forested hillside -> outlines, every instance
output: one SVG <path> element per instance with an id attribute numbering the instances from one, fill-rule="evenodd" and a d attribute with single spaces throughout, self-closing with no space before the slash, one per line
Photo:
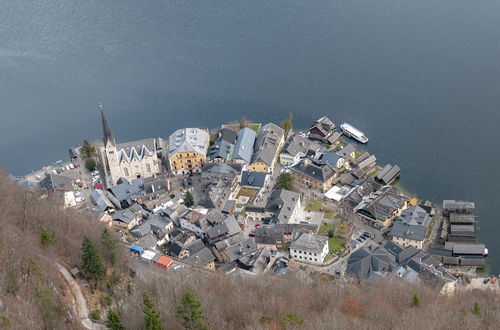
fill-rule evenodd
<path id="1" fill-rule="evenodd" d="M 104 227 L 84 214 L 73 210 L 64 210 L 49 197 L 40 198 L 11 182 L 2 173 L 0 182 L 0 329 L 81 329 L 85 326 L 76 315 L 77 299 L 58 269 L 59 264 L 68 270 L 76 264 L 84 271 L 89 285 L 83 289 L 90 314 L 96 323 L 109 326 L 115 329 L 162 329 L 350 329 L 496 329 L 500 323 L 497 295 L 479 291 L 459 293 L 451 297 L 441 296 L 429 289 L 397 281 L 360 284 L 318 279 L 314 281 L 307 281 L 294 277 L 278 278 L 274 277 L 236 278 L 187 269 L 181 272 L 168 271 L 133 259 L 111 230 L 103 233 Z"/>

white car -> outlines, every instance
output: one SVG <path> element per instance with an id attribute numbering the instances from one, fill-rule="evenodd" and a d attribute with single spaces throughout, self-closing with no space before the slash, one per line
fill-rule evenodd
<path id="1" fill-rule="evenodd" d="M 80 196 L 78 197 L 76 197 L 75 200 L 78 204 L 79 203 L 85 201 L 85 198 Z"/>
<path id="2" fill-rule="evenodd" d="M 71 162 L 68 166 L 72 169 L 74 169 L 75 168 L 73 164 Z"/>
<path id="3" fill-rule="evenodd" d="M 71 166 L 67 165 L 65 167 L 67 171 L 68 169 L 68 171 L 72 169 L 69 167 Z"/>
<path id="4" fill-rule="evenodd" d="M 94 171 L 90 174 L 93 176 L 99 175 L 99 171 Z"/>

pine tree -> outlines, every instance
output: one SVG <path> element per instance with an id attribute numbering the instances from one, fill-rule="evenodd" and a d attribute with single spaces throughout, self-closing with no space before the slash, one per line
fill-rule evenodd
<path id="1" fill-rule="evenodd" d="M 119 313 L 112 310 L 109 310 L 107 316 L 106 325 L 109 329 L 116 330 L 124 330 L 125 328 L 122 324 L 122 317 Z"/>
<path id="2" fill-rule="evenodd" d="M 473 306 L 473 310 L 472 310 L 474 314 L 479 315 L 481 314 L 479 304 L 478 302 L 475 302 Z"/>
<path id="3" fill-rule="evenodd" d="M 96 154 L 96 150 L 95 146 L 85 139 L 81 148 L 81 150 L 84 156 L 84 158 L 93 158 Z"/>
<path id="4" fill-rule="evenodd" d="M 143 292 L 143 303 L 144 307 L 143 307 L 145 326 L 146 330 L 162 330 L 163 328 L 161 324 L 159 312 L 156 309 L 151 297 L 147 292 Z"/>
<path id="5" fill-rule="evenodd" d="M 40 226 L 39 230 L 40 238 L 40 242 L 43 247 L 46 247 L 50 245 L 54 242 L 54 238 L 55 238 L 54 234 L 49 232 L 45 227 L 46 226 Z"/>
<path id="6" fill-rule="evenodd" d="M 84 274 L 91 279 L 95 281 L 95 285 L 97 286 L 98 282 L 104 279 L 106 271 L 101 259 L 101 257 L 96 247 L 92 241 L 86 236 L 84 236 L 82 247 L 82 269 Z"/>
<path id="7" fill-rule="evenodd" d="M 419 306 L 420 302 L 420 298 L 417 292 L 415 292 L 412 297 L 411 306 L 415 306 L 415 307 Z"/>
<path id="8" fill-rule="evenodd" d="M 276 184 L 276 187 L 279 188 L 287 190 L 292 190 L 294 189 L 293 178 L 291 174 L 289 173 L 283 173 L 278 176 Z"/>
<path id="9" fill-rule="evenodd" d="M 114 266 L 116 264 L 118 257 L 118 241 L 113 236 L 111 232 L 106 228 L 105 227 L 101 233 L 101 242 L 103 249 L 103 255 L 106 260 L 112 265 Z"/>
<path id="10" fill-rule="evenodd" d="M 204 322 L 204 317 L 203 312 L 201 309 L 201 304 L 192 293 L 186 290 L 181 299 L 180 303 L 177 307 L 176 314 L 177 318 L 182 319 L 182 324 L 185 329 L 190 329 L 204 330 L 209 328 Z"/>
<path id="11" fill-rule="evenodd" d="M 187 191 L 185 196 L 184 199 L 184 203 L 186 207 L 190 207 L 190 206 L 194 205 L 194 199 L 192 194 L 190 193 L 192 192 Z"/>

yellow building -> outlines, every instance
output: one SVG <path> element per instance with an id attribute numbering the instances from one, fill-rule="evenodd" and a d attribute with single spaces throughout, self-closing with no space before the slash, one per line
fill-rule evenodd
<path id="1" fill-rule="evenodd" d="M 207 151 L 209 146 L 209 136 L 207 128 L 186 128 L 175 131 L 169 138 L 169 151 L 168 155 L 170 168 L 174 174 L 200 173 L 203 164 L 206 160 Z"/>
<path id="2" fill-rule="evenodd" d="M 269 123 L 261 127 L 257 136 L 251 161 L 249 168 L 250 171 L 265 173 L 271 173 L 279 156 L 279 153 L 284 144 L 284 130 L 278 126 L 272 123 Z"/>

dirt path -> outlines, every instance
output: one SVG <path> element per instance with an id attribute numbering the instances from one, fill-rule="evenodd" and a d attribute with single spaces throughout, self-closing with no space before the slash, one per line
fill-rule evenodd
<path id="1" fill-rule="evenodd" d="M 103 325 L 95 323 L 88 317 L 89 314 L 86 301 L 78 284 L 73 278 L 66 268 L 65 268 L 57 262 L 56 265 L 58 270 L 64 278 L 66 282 L 69 286 L 74 299 L 73 305 L 76 315 L 80 321 L 83 326 L 87 329 L 107 329 Z"/>

